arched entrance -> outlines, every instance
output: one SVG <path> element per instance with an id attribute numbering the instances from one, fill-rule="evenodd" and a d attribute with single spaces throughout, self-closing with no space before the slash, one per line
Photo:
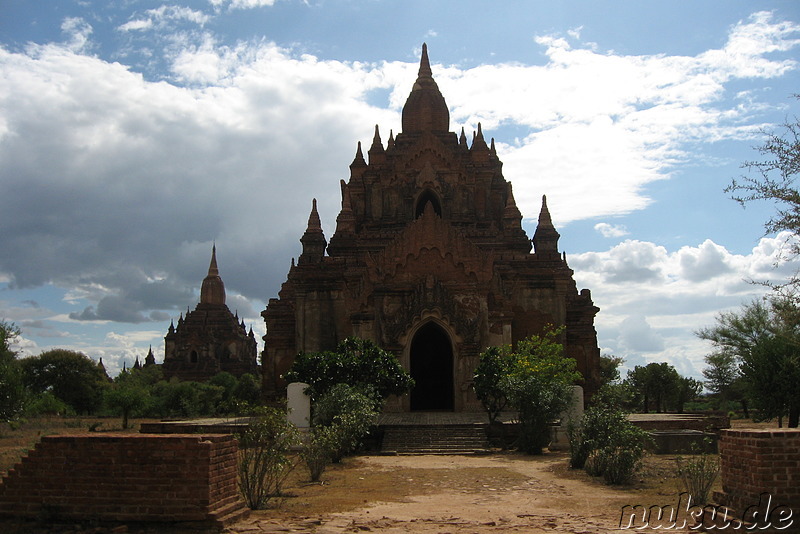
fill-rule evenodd
<path id="1" fill-rule="evenodd" d="M 410 372 L 415 381 L 415 386 L 410 395 L 410 410 L 454 410 L 453 363 L 453 354 L 451 341 L 447 333 L 434 322 L 429 322 L 417 330 L 411 343 L 410 352 Z"/>

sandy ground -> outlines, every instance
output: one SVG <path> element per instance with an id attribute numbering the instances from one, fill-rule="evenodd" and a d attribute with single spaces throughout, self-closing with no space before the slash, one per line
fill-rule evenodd
<path id="1" fill-rule="evenodd" d="M 346 512 L 305 516 L 276 510 L 256 513 L 229 530 L 236 533 L 281 532 L 303 532 L 332 533 L 373 531 L 391 533 L 421 532 L 452 533 L 518 532 L 523 533 L 555 532 L 588 533 L 619 531 L 621 507 L 626 504 L 657 504 L 650 502 L 636 503 L 631 501 L 638 498 L 654 498 L 631 490 L 616 489 L 565 470 L 566 459 L 565 455 L 547 455 L 540 457 L 502 456 L 384 456 L 362 457 L 357 468 L 366 472 L 389 472 L 397 474 L 397 484 L 407 485 L 410 489 L 401 502 L 369 502 L 362 507 Z M 421 476 L 416 487 L 413 478 L 416 472 Z M 358 491 L 355 483 L 351 491 Z"/>

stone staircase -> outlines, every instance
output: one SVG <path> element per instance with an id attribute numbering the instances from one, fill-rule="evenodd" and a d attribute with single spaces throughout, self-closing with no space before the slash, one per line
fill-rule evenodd
<path id="1" fill-rule="evenodd" d="M 388 454 L 438 454 L 443 455 L 454 454 L 469 454 L 485 452 L 488 446 L 484 424 L 411 425 L 383 425 L 384 434 L 381 452 Z"/>

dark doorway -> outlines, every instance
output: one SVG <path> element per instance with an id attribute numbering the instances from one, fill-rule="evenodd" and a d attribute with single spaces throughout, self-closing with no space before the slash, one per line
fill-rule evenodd
<path id="1" fill-rule="evenodd" d="M 425 190 L 419 197 L 417 201 L 415 213 L 415 218 L 420 218 L 423 214 L 427 204 L 431 203 L 434 211 L 440 218 L 442 215 L 441 205 L 437 196 L 430 190 Z"/>
<path id="2" fill-rule="evenodd" d="M 410 372 L 415 381 L 415 386 L 411 393 L 411 410 L 454 410 L 453 365 L 453 356 L 451 343 L 448 335 L 444 330 L 433 322 L 429 322 L 420 328 L 415 334 L 410 347 Z"/>

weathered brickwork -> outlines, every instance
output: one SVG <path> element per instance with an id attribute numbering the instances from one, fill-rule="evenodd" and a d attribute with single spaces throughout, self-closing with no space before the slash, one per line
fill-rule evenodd
<path id="1" fill-rule="evenodd" d="M 210 524 L 225 524 L 245 510 L 237 488 L 237 441 L 230 435 L 185 435 L 104 434 L 100 435 L 75 435 L 46 437 L 4 477 L 0 486 L 0 516 L 107 521 L 136 522 L 198 522 Z"/>
<path id="2" fill-rule="evenodd" d="M 719 444 L 721 467 L 722 491 L 715 494 L 715 499 L 718 503 L 742 512 L 759 503 L 761 495 L 766 493 L 772 496 L 773 506 L 784 505 L 791 507 L 796 525 L 800 520 L 800 428 L 789 430 L 722 430 Z"/>

